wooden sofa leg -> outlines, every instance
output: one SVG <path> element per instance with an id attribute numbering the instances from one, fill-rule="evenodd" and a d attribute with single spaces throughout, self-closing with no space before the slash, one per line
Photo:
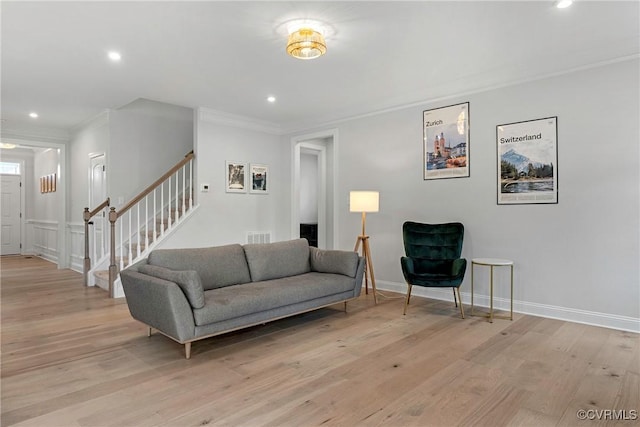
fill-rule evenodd
<path id="1" fill-rule="evenodd" d="M 347 311 L 347 305 L 348 301 L 345 301 L 344 304 L 344 310 L 346 314 Z"/>
<path id="2" fill-rule="evenodd" d="M 153 332 L 153 328 L 151 327 L 149 327 L 148 330 L 148 337 L 151 337 Z"/>
<path id="3" fill-rule="evenodd" d="M 191 342 L 188 342 L 184 344 L 185 346 L 185 355 L 186 359 L 190 359 L 191 353 Z"/>

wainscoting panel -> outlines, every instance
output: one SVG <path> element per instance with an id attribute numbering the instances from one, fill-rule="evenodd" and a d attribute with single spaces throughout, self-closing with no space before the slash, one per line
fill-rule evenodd
<path id="1" fill-rule="evenodd" d="M 84 258 L 84 223 L 67 223 L 67 240 L 70 245 L 69 255 L 70 259 L 69 265 L 72 270 L 82 273 L 83 272 Z"/>
<path id="2" fill-rule="evenodd" d="M 58 262 L 58 221 L 50 221 L 29 219 L 31 220 L 27 220 L 27 227 L 32 229 L 28 233 L 32 233 L 33 239 L 32 249 L 34 254 L 54 263 Z"/>

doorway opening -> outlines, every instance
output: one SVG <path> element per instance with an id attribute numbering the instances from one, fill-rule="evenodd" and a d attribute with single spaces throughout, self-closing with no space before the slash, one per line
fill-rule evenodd
<path id="1" fill-rule="evenodd" d="M 335 164 L 335 157 L 337 141 L 337 130 L 331 130 L 314 134 L 298 136 L 292 139 L 293 166 L 292 189 L 292 225 L 291 232 L 292 238 L 299 237 L 307 237 L 311 244 L 323 249 L 333 249 L 336 241 L 337 225 L 335 210 L 335 185 L 336 181 Z M 312 234 L 306 234 L 310 229 Z"/>
<path id="2" fill-rule="evenodd" d="M 9 143 L 15 147 L 11 149 L 2 149 L 2 155 L 3 161 L 21 161 L 23 166 L 21 170 L 21 222 L 19 226 L 21 247 L 19 253 L 24 254 L 36 254 L 57 264 L 59 268 L 69 268 L 66 210 L 66 144 L 62 142 L 41 141 L 16 137 L 3 137 L 3 142 Z M 40 179 L 43 174 L 55 176 L 55 191 L 41 193 Z M 48 152 L 53 153 L 51 157 L 55 157 L 55 161 L 49 160 L 47 171 L 35 169 L 37 163 L 35 157 Z M 46 253 L 39 253 L 42 247 L 47 249 Z M 35 242 L 40 237 L 39 246 Z"/>

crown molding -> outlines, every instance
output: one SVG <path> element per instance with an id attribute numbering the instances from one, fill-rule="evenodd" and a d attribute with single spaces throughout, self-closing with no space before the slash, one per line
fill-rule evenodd
<path id="1" fill-rule="evenodd" d="M 73 135 L 75 135 L 82 131 L 98 128 L 109 124 L 110 114 L 111 110 L 107 109 L 102 111 L 96 115 L 84 120 L 71 128 L 69 132 Z"/>
<path id="2" fill-rule="evenodd" d="M 251 130 L 263 132 L 276 135 L 282 135 L 283 133 L 280 125 L 274 123 L 253 118 L 224 112 L 204 107 L 200 107 L 198 110 L 198 119 L 204 122 Z"/>
<path id="3" fill-rule="evenodd" d="M 541 74 L 493 85 L 488 85 L 439 97 L 394 106 L 364 113 L 315 123 L 309 122 L 302 122 L 294 123 L 288 127 L 283 127 L 282 134 L 290 135 L 302 132 L 307 132 L 314 129 L 321 129 L 329 127 L 334 127 L 339 124 L 412 108 L 426 108 L 436 104 L 443 103 L 477 94 L 520 85 L 533 82 L 598 68 L 618 63 L 640 59 L 640 54 L 634 54 L 589 64 L 551 73 Z"/>
<path id="4" fill-rule="evenodd" d="M 54 128 L 32 127 L 9 127 L 3 126 L 0 133 L 2 139 L 21 141 L 42 142 L 47 143 L 66 144 L 70 139 L 70 135 L 64 130 Z"/>

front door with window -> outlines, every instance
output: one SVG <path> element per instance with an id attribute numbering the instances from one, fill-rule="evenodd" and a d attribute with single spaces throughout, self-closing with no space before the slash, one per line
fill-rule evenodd
<path id="1" fill-rule="evenodd" d="M 4 255 L 21 254 L 21 177 L 17 175 L 0 174 L 0 222 L 1 226 L 0 239 L 0 254 Z"/>

